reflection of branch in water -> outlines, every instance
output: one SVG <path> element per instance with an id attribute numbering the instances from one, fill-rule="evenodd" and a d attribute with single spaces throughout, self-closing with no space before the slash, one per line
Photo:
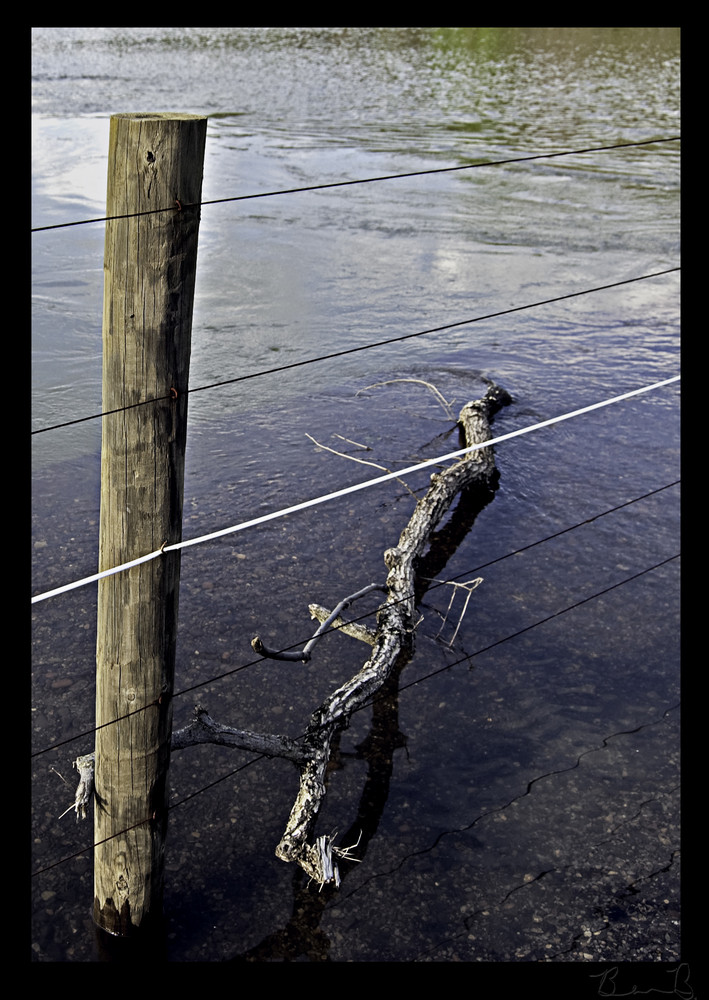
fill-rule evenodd
<path id="1" fill-rule="evenodd" d="M 268 756 L 284 756 L 296 762 L 301 770 L 300 788 L 276 854 L 284 861 L 295 862 L 321 885 L 334 886 L 340 877 L 337 851 L 330 837 L 310 839 L 326 789 L 326 778 L 333 747 L 351 715 L 388 686 L 414 654 L 415 608 L 430 582 L 424 577 L 437 577 L 440 571 L 431 573 L 428 567 L 442 567 L 477 515 L 493 496 L 498 476 L 490 447 L 479 447 L 431 478 L 431 486 L 418 503 L 396 546 L 387 550 L 383 556 L 389 572 L 384 587 L 372 584 L 358 592 L 354 597 L 383 588 L 388 598 L 379 608 L 371 654 L 357 674 L 326 698 L 313 715 L 302 739 L 243 732 L 213 721 L 200 707 L 190 727 L 173 734 L 173 749 L 180 749 L 198 742 L 213 742 L 256 749 Z M 488 421 L 497 410 L 511 401 L 506 391 L 490 385 L 483 399 L 465 404 L 458 417 L 466 445 L 482 445 L 492 437 Z M 360 856 L 369 840 L 365 824 L 361 823 L 362 839 L 357 828 L 345 835 L 341 842 L 350 848 L 357 839 Z M 461 501 L 445 529 L 437 531 L 438 525 L 447 514 L 454 499 L 462 492 Z M 343 869 L 357 859 L 341 853 Z M 338 607 L 326 616 L 332 623 L 339 615 Z M 290 655 L 302 660 L 310 648 Z M 311 642 L 323 632 L 319 628 Z M 386 764 L 389 776 L 392 759 Z"/>
<path id="2" fill-rule="evenodd" d="M 331 741 L 352 713 L 364 705 L 382 686 L 402 659 L 408 660 L 413 653 L 417 565 L 439 523 L 448 512 L 455 497 L 465 488 L 474 485 L 482 488 L 484 498 L 493 490 L 497 475 L 492 449 L 480 446 L 442 472 L 432 475 L 429 490 L 419 501 L 396 546 L 385 551 L 384 559 L 389 571 L 386 580 L 387 600 L 378 610 L 376 641 L 369 658 L 357 674 L 329 696 L 313 714 L 303 741 L 311 758 L 301 770 L 300 789 L 276 854 L 284 861 L 297 863 L 311 876 L 323 882 L 322 840 L 317 851 L 309 841 L 325 791 L 324 781 Z M 483 399 L 466 404 L 458 416 L 468 446 L 482 445 L 491 438 L 490 419 L 495 412 L 511 401 L 506 391 L 490 385 Z M 325 858 L 329 870 L 337 871 L 330 852 Z"/>
<path id="3" fill-rule="evenodd" d="M 375 834 L 388 799 L 395 751 L 406 745 L 406 738 L 398 728 L 398 692 L 399 676 L 407 661 L 402 661 L 374 698 L 371 732 L 356 748 L 355 758 L 367 760 L 367 772 L 356 815 L 349 829 L 339 839 L 343 845 L 358 840 L 357 848 L 351 851 L 352 857 L 340 857 L 338 864 L 340 883 L 364 859 L 368 844 Z M 303 955 L 313 962 L 328 962 L 331 942 L 319 925 L 323 913 L 338 894 L 338 888 L 333 880 L 316 889 L 299 868 L 294 871 L 294 895 L 291 918 L 284 927 L 266 937 L 256 946 L 231 958 L 231 962 L 292 961 Z M 340 760 L 347 755 L 339 753 L 340 730 L 333 739 L 330 761 Z"/>
<path id="4" fill-rule="evenodd" d="M 356 757 L 367 760 L 368 768 L 356 815 L 349 829 L 341 837 L 342 844 L 357 842 L 356 857 L 339 857 L 338 882 L 344 881 L 357 863 L 364 859 L 369 843 L 376 833 L 388 799 L 395 751 L 406 746 L 406 736 L 399 730 L 398 705 L 399 678 L 412 653 L 412 647 L 403 646 L 373 699 L 373 717 L 371 732 L 356 748 Z M 294 960 L 303 954 L 313 961 L 329 961 L 330 941 L 319 925 L 322 914 L 338 892 L 335 879 L 321 885 L 317 892 L 310 888 L 310 878 L 304 886 L 302 872 L 296 872 L 294 879 L 295 893 L 291 918 L 285 927 L 265 938 L 259 945 L 235 957 L 232 961 Z M 456 509 L 444 529 L 430 534 L 431 546 L 426 556 L 416 561 L 419 566 L 435 567 L 440 572 L 470 528 L 477 515 L 493 499 L 497 478 L 494 473 L 486 482 L 465 491 Z M 338 753 L 340 736 L 346 721 L 340 719 L 332 734 L 328 762 L 342 759 L 346 755 Z M 431 577 L 416 575 L 416 603 L 421 600 L 432 581 Z M 329 613 L 317 607 L 317 616 L 322 622 Z M 469 589 L 467 601 L 477 581 L 469 581 L 464 585 Z M 346 631 L 345 623 L 338 621 L 336 625 Z M 362 637 L 371 644 L 372 638 Z M 317 808 L 311 818 L 314 823 Z"/>

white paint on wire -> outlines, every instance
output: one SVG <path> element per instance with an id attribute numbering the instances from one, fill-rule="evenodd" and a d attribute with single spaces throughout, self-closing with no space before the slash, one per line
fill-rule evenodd
<path id="1" fill-rule="evenodd" d="M 526 427 L 515 430 L 483 442 L 411 466 L 407 468 L 350 486 L 334 492 L 305 501 L 199 537 L 163 546 L 159 549 L 134 560 L 32 597 L 31 602 L 36 603 L 80 587 L 154 559 L 166 552 L 177 550 L 216 539 L 362 490 L 468 454 L 476 450 L 493 446 L 514 438 L 659 388 L 677 381 L 682 377 L 678 375 L 659 382 L 607 399 Z"/>

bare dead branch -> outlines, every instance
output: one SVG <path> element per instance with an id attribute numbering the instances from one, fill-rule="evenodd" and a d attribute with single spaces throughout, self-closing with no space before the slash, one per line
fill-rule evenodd
<path id="1" fill-rule="evenodd" d="M 372 645 L 376 640 L 376 632 L 369 628 L 356 622 L 351 622 L 344 619 L 339 615 L 331 621 L 333 612 L 329 611 L 321 606 L 316 604 L 309 604 L 309 610 L 312 617 L 324 623 L 329 620 L 332 628 L 337 629 L 343 633 Z"/>
<path id="2" fill-rule="evenodd" d="M 415 383 L 423 385 L 431 391 L 445 411 L 447 417 L 453 421 L 452 401 L 450 404 L 435 386 L 425 380 L 412 378 L 397 378 L 373 384 L 362 389 L 358 390 L 358 394 L 367 390 L 391 384 L 397 382 L 402 382 Z"/>
<path id="3" fill-rule="evenodd" d="M 259 655 L 278 660 L 309 662 L 312 654 L 312 650 L 316 642 L 323 634 L 327 632 L 343 611 L 354 601 L 375 590 L 386 592 L 386 588 L 383 585 L 372 583 L 343 599 L 320 625 L 312 637 L 300 651 L 280 651 L 266 646 L 258 635 L 251 642 L 252 647 Z"/>
<path id="4" fill-rule="evenodd" d="M 310 434 L 306 433 L 306 436 L 318 447 L 328 451 L 338 456 L 363 464 L 368 465 L 393 475 L 392 470 L 385 466 L 378 463 L 360 458 L 340 452 L 328 446 L 322 444 L 312 437 Z M 408 486 L 402 478 L 395 477 L 398 482 L 416 499 L 416 495 Z"/>
<path id="5" fill-rule="evenodd" d="M 285 736 L 260 734 L 238 729 L 218 723 L 211 718 L 204 707 L 197 705 L 195 709 L 195 716 L 188 725 L 172 734 L 171 749 L 175 751 L 202 743 L 209 743 L 251 751 L 270 757 L 283 757 L 291 760 L 301 766 L 308 762 L 309 754 L 302 744 Z"/>
<path id="6" fill-rule="evenodd" d="M 79 771 L 80 779 L 76 790 L 74 803 L 58 818 L 60 819 L 73 808 L 75 810 L 77 823 L 81 819 L 87 819 L 87 807 L 93 798 L 95 753 L 78 757 L 72 764 Z"/>
<path id="7" fill-rule="evenodd" d="M 389 571 L 386 582 L 387 600 L 378 610 L 378 626 L 372 654 L 357 674 L 329 696 L 312 715 L 304 741 L 311 752 L 311 758 L 302 771 L 299 791 L 276 855 L 286 862 L 294 861 L 321 884 L 338 880 L 337 867 L 327 849 L 327 841 L 319 837 L 312 846 L 308 841 L 325 792 L 325 774 L 333 735 L 348 717 L 368 700 L 385 682 L 402 658 L 410 659 L 413 649 L 415 576 L 415 566 L 434 530 L 458 493 L 472 484 L 492 486 L 496 472 L 491 449 L 482 448 L 469 454 L 443 472 L 434 474 L 427 494 L 417 502 L 413 515 L 401 534 L 398 545 L 385 552 L 384 559 Z M 468 446 L 491 439 L 489 420 L 495 411 L 510 401 L 508 394 L 492 385 L 483 399 L 466 404 L 460 412 L 459 421 Z"/>
<path id="8" fill-rule="evenodd" d="M 172 734 L 172 750 L 207 742 L 290 759 L 301 769 L 300 787 L 276 855 L 284 861 L 295 862 L 322 886 L 331 882 L 340 885 L 336 857 L 358 860 L 350 855 L 356 844 L 346 848 L 334 847 L 334 835 L 317 837 L 312 844 L 308 842 L 326 791 L 325 778 L 333 738 L 354 711 L 364 706 L 392 675 L 395 669 L 410 659 L 414 645 L 417 566 L 429 541 L 458 493 L 474 486 L 493 490 L 496 474 L 494 458 L 490 448 L 479 448 L 441 472 L 432 475 L 430 488 L 417 505 L 396 546 L 383 553 L 388 572 L 385 585 L 370 584 L 341 601 L 331 612 L 311 604 L 310 613 L 322 623 L 302 650 L 286 652 L 270 650 L 256 636 L 251 645 L 264 656 L 307 662 L 317 639 L 332 626 L 371 644 L 372 653 L 357 674 L 329 695 L 312 715 L 304 736 L 297 741 L 285 736 L 251 733 L 215 722 L 199 704 L 190 725 Z M 483 399 L 465 404 L 457 418 L 467 445 L 479 444 L 491 438 L 489 422 L 495 411 L 512 401 L 506 392 L 491 384 Z M 375 632 L 342 620 L 340 613 L 356 599 L 377 589 L 388 595 L 377 611 L 377 628 Z M 74 761 L 82 776 L 72 808 L 83 818 L 93 790 L 93 754 Z M 468 591 L 458 629 L 477 579 L 458 585 Z"/>

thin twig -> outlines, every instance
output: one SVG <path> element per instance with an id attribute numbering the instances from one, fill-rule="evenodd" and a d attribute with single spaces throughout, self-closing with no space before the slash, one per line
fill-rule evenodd
<path id="1" fill-rule="evenodd" d="M 342 435 L 335 433 L 332 435 L 346 442 L 354 445 L 366 451 L 372 451 L 372 448 L 369 446 L 346 438 Z"/>
<path id="2" fill-rule="evenodd" d="M 425 380 L 412 378 L 397 378 L 373 384 L 358 391 L 357 395 L 361 392 L 366 391 L 370 389 L 387 385 L 397 382 L 405 382 L 421 384 L 427 387 L 434 395 L 442 407 L 448 418 L 454 420 L 454 415 L 451 408 L 453 400 L 449 403 L 435 386 Z"/>
<path id="3" fill-rule="evenodd" d="M 344 619 L 340 616 L 332 620 L 332 612 L 321 606 L 316 604 L 309 604 L 309 610 L 311 617 L 323 622 L 329 620 L 332 628 L 341 631 L 350 636 L 373 646 L 376 640 L 376 631 L 356 622 L 352 622 Z"/>
<path id="4" fill-rule="evenodd" d="M 251 642 L 252 649 L 260 655 L 273 659 L 289 661 L 299 661 L 306 663 L 310 661 L 312 648 L 317 640 L 336 622 L 342 611 L 348 607 L 352 602 L 373 591 L 378 590 L 386 593 L 386 586 L 373 583 L 364 587 L 340 601 L 327 618 L 323 621 L 310 639 L 300 651 L 284 651 L 273 649 L 265 645 L 259 636 L 254 637 Z"/>
<path id="5" fill-rule="evenodd" d="M 445 626 L 457 592 L 457 588 L 461 588 L 467 591 L 467 596 L 452 637 L 448 642 L 448 646 L 452 647 L 467 610 L 468 604 L 473 591 L 483 582 L 483 578 L 479 577 L 469 581 L 463 582 L 436 580 L 431 580 L 431 582 L 436 582 L 445 585 L 451 585 L 453 589 L 447 610 L 443 617 L 443 621 L 437 635 L 433 638 L 438 638 L 441 634 Z"/>
<path id="6" fill-rule="evenodd" d="M 346 458 L 359 463 L 371 466 L 393 475 L 392 470 L 383 465 L 370 461 L 366 460 L 340 452 L 315 440 L 311 435 L 306 432 L 306 436 L 318 447 L 328 451 L 340 457 Z M 417 499 L 416 495 L 401 478 L 395 477 L 398 482 L 409 492 L 414 499 Z"/>

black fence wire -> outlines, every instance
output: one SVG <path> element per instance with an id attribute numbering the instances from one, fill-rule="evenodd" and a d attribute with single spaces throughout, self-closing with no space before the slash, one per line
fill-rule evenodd
<path id="1" fill-rule="evenodd" d="M 611 289 L 681 271 L 680 266 L 619 281 L 505 309 L 482 315 L 368 344 L 362 345 L 264 370 L 250 373 L 186 390 L 187 394 L 209 390 L 260 377 L 279 373 L 292 369 L 327 360 L 331 360 L 351 354 L 388 345 L 423 336 L 530 309 L 597 292 Z M 57 424 L 33 430 L 30 434 L 35 435 L 113 414 L 174 398 L 171 393 L 154 397 L 126 406 L 96 413 Z"/>
<path id="2" fill-rule="evenodd" d="M 348 186 L 434 174 L 474 169 L 483 167 L 507 165 L 515 163 L 566 156 L 680 141 L 681 136 L 669 136 L 628 143 L 591 147 L 525 156 L 416 171 L 310 185 L 294 188 L 207 200 L 191 204 L 176 202 L 166 207 L 142 212 L 80 220 L 32 228 L 30 232 L 37 232 L 136 217 L 216 204 L 298 193 L 302 193 Z"/>
<path id="3" fill-rule="evenodd" d="M 681 270 L 673 268 L 560 296 L 467 319 L 332 353 L 188 389 L 188 394 L 199 392 L 319 362 L 429 334 L 446 330 L 552 303 Z M 355 185 L 402 178 L 523 162 L 594 152 L 606 151 L 680 141 L 679 135 L 636 142 L 592 147 L 468 164 L 344 181 L 203 201 L 199 205 L 207 205 Z M 33 435 L 94 419 L 110 414 L 171 398 L 169 393 L 163 396 L 155 397 L 133 404 L 129 407 L 100 412 L 31 431 Z M 135 217 L 135 213 L 131 215 L 105 217 L 32 228 L 32 233 L 123 218 Z M 173 204 L 167 208 L 137 214 L 151 214 L 177 210 Z M 180 208 L 194 207 L 185 205 Z"/>
<path id="4" fill-rule="evenodd" d="M 518 637 L 552 620 L 589 602 L 602 597 L 614 590 L 631 582 L 680 558 L 681 554 L 677 553 L 580 600 L 491 643 L 455 661 L 399 687 L 398 693 L 422 683 L 502 644 Z M 172 811 L 232 777 L 242 770 L 268 758 L 268 754 L 259 754 L 168 806 L 168 811 Z M 79 851 L 41 868 L 32 873 L 33 878 L 94 848 L 100 843 L 104 843 L 151 822 L 151 816 Z M 352 715 L 372 706 L 380 696 L 376 693 L 372 698 L 353 710 Z M 234 673 L 254 664 L 249 663 L 229 673 Z M 303 734 L 295 739 L 303 739 Z M 213 683 L 208 681 L 203 684 Z"/>
<path id="5" fill-rule="evenodd" d="M 430 583 L 429 592 L 460 579 L 472 576 L 490 567 L 578 529 L 603 517 L 617 512 L 679 484 L 680 479 L 670 483 L 608 509 L 546 536 L 451 577 L 448 581 Z M 94 728 L 86 730 L 40 749 L 31 753 L 32 759 L 60 747 L 95 734 L 98 728 L 105 728 L 138 714 L 153 706 L 151 703 Z M 173 699 L 210 685 L 263 662 L 264 657 L 259 657 L 172 693 Z M 303 639 L 279 650 L 280 653 L 301 648 L 312 637 L 309 635 Z M 376 608 L 361 615 L 350 619 L 351 623 L 360 623 L 377 614 Z M 338 630 L 334 626 L 321 634 L 323 636 Z M 407 595 L 402 602 L 415 595 Z"/>
<path id="6" fill-rule="evenodd" d="M 306 365 L 337 358 L 352 353 L 375 348 L 508 314 L 676 272 L 681 268 L 675 267 L 596 287 L 439 326 L 261 371 L 254 372 L 189 389 L 190 393 L 208 390 Z M 624 143 L 542 154 L 345 181 L 203 201 L 201 206 L 368 183 L 422 175 L 463 170 L 594 152 L 679 141 L 679 135 L 630 143 Z M 499 645 L 534 629 L 553 619 L 600 597 L 680 558 L 677 554 L 658 562 L 500 639 L 434 671 L 399 686 L 399 692 L 424 682 Z M 433 582 L 428 589 L 432 590 L 476 573 L 494 564 L 543 544 L 679 484 L 680 480 L 676 480 L 523 546 L 445 581 Z M 260 760 L 265 759 L 265 755 L 258 755 L 170 805 L 169 810 L 179 807 Z M 228 678 L 263 661 L 262 656 L 175 692 L 173 699 Z M 32 759 L 95 733 L 97 728 L 91 728 L 31 753 Z M 114 216 L 32 228 L 32 233 L 99 222 L 128 216 Z M 110 410 L 31 431 L 37 434 L 93 419 L 118 411 Z M 75 853 L 45 866 L 32 873 L 36 876 L 85 853 L 98 845 L 92 844 Z M 101 728 L 114 724 L 152 706 L 148 705 L 104 724 Z M 376 614 L 376 609 L 350 620 L 359 623 Z M 112 836 L 119 836 L 151 820 L 146 819 Z M 132 406 L 143 406 L 170 396 L 148 399 Z M 307 639 L 281 650 L 301 648 Z M 371 705 L 377 699 L 375 695 L 357 711 Z M 175 205 L 171 207 L 154 211 L 175 211 Z M 327 631 L 338 631 L 335 626 Z M 180 208 L 198 207 L 185 205 Z"/>

